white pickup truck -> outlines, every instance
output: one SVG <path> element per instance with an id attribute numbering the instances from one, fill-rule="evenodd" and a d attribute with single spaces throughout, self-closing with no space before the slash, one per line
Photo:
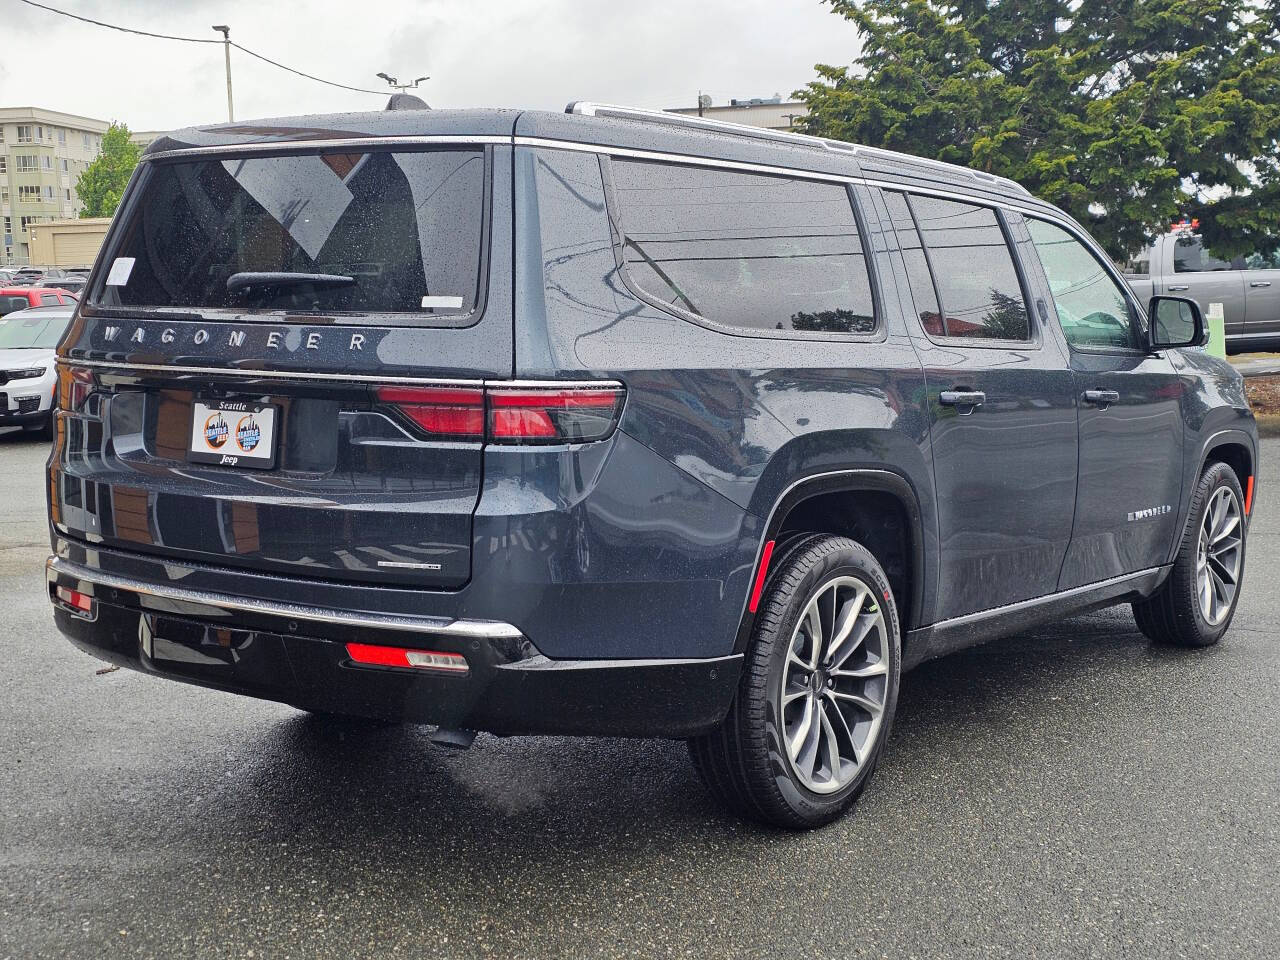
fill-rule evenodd
<path id="1" fill-rule="evenodd" d="M 1222 303 L 1228 349 L 1234 352 L 1270 345 L 1267 341 L 1280 342 L 1280 252 L 1267 255 L 1257 253 L 1227 261 L 1213 258 L 1195 233 L 1181 231 L 1160 236 L 1148 249 L 1123 264 L 1124 274 L 1142 303 L 1155 294 L 1181 295 L 1196 299 L 1207 317 L 1213 303 Z"/>

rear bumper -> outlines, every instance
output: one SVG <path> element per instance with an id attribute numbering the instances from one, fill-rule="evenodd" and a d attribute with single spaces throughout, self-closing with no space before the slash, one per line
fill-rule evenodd
<path id="1" fill-rule="evenodd" d="M 725 714 L 735 692 L 742 662 L 741 654 L 709 659 L 634 660 L 550 660 L 510 625 L 493 621 L 379 615 L 242 598 L 115 576 L 58 557 L 48 560 L 47 579 L 58 628 L 79 648 L 116 665 L 181 681 L 313 709 L 399 721 L 483 730 L 503 734 L 569 734 L 682 738 L 710 730 Z M 469 665 L 465 677 L 416 669 L 362 666 L 352 662 L 344 644 L 355 641 L 462 654 Z M 59 585 L 93 597 L 92 614 L 81 614 L 55 598 Z"/>

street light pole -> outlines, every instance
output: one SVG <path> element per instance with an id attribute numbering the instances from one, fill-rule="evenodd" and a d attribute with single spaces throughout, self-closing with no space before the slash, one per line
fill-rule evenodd
<path id="1" fill-rule="evenodd" d="M 234 122 L 230 52 L 230 42 L 229 37 L 230 27 L 226 25 L 214 25 L 212 29 L 223 34 L 224 40 L 225 67 L 226 77 L 228 122 Z"/>

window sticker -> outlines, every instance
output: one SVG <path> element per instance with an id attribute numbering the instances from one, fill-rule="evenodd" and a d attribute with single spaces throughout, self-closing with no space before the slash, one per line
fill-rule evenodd
<path id="1" fill-rule="evenodd" d="M 463 305 L 463 298 L 460 296 L 435 296 L 430 295 L 422 297 L 421 306 L 424 309 L 461 309 Z"/>
<path id="2" fill-rule="evenodd" d="M 106 280 L 106 285 L 123 287 L 127 284 L 135 263 L 135 258 L 129 257 L 115 258 Z"/>

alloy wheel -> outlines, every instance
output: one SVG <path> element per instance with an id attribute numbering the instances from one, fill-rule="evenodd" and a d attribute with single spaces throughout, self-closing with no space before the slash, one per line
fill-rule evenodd
<path id="1" fill-rule="evenodd" d="M 1217 626 L 1223 622 L 1231 611 L 1238 587 L 1242 561 L 1243 532 L 1239 502 L 1231 487 L 1223 486 L 1214 492 L 1210 499 L 1202 521 L 1197 556 L 1197 593 L 1202 617 L 1211 626 Z"/>
<path id="2" fill-rule="evenodd" d="M 871 587 L 858 578 L 843 576 L 825 582 L 811 597 L 793 633 L 787 652 L 778 702 L 788 759 L 796 776 L 809 790 L 821 794 L 833 793 L 850 783 L 867 764 L 880 733 L 886 704 L 889 642 L 884 614 Z"/>

